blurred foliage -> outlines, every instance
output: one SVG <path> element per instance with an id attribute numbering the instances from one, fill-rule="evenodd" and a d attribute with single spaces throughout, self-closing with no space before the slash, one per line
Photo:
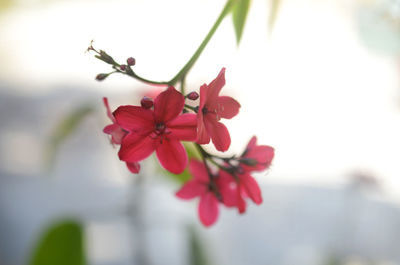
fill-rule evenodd
<path id="1" fill-rule="evenodd" d="M 77 129 L 79 125 L 87 115 L 93 112 L 93 107 L 87 104 L 84 104 L 74 109 L 74 110 L 70 113 L 65 116 L 56 126 L 49 138 L 49 141 L 47 145 L 47 149 L 45 154 L 46 156 L 46 164 L 47 168 L 51 168 L 53 166 L 57 152 L 63 142 Z"/>
<path id="2" fill-rule="evenodd" d="M 232 8 L 232 15 L 233 23 L 235 31 L 237 44 L 239 44 L 242 36 L 246 20 L 250 5 L 250 0 L 237 0 L 237 2 Z"/>
<path id="3" fill-rule="evenodd" d="M 198 235 L 197 235 L 195 230 L 192 226 L 188 228 L 190 252 L 189 254 L 190 260 L 190 265 L 207 265 L 209 264 L 205 250 Z"/>
<path id="4" fill-rule="evenodd" d="M 279 8 L 281 4 L 281 0 L 269 0 L 271 1 L 270 6 L 270 12 L 268 22 L 269 29 L 269 33 L 271 34 L 273 30 L 277 17 L 279 10 Z"/>
<path id="5" fill-rule="evenodd" d="M 63 220 L 52 225 L 46 230 L 40 239 L 33 253 L 30 263 L 30 265 L 86 265 L 86 258 L 84 250 L 84 238 L 82 226 L 77 222 L 69 220 Z"/>
<path id="6" fill-rule="evenodd" d="M 4 11 L 10 7 L 16 2 L 12 0 L 0 0 L 0 12 Z"/>
<path id="7" fill-rule="evenodd" d="M 173 174 L 166 170 L 161 170 L 164 172 L 174 180 L 178 182 L 179 183 L 184 183 L 192 178 L 187 166 L 187 168 L 180 174 Z M 188 156 L 188 160 L 195 159 L 201 160 L 202 159 L 201 156 L 195 146 L 194 143 L 190 142 L 183 142 L 185 148 Z"/>

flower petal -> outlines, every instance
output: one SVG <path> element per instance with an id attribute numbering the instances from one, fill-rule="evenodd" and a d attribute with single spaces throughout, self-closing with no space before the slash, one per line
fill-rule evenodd
<path id="1" fill-rule="evenodd" d="M 195 114 L 191 114 L 187 113 L 188 114 L 183 114 L 168 122 L 166 126 L 170 132 L 170 133 L 167 138 L 179 139 L 177 140 L 188 141 L 195 141 L 197 136 L 197 117 Z"/>
<path id="2" fill-rule="evenodd" d="M 219 94 L 222 88 L 225 84 L 225 68 L 222 68 L 217 77 L 208 85 L 207 96 L 208 99 L 214 101 L 216 101 Z"/>
<path id="3" fill-rule="evenodd" d="M 246 170 L 250 170 L 261 171 L 269 167 L 274 157 L 274 148 L 273 148 L 269 146 L 264 145 L 260 146 L 256 146 L 249 150 L 247 153 L 245 157 L 254 159 L 257 161 L 257 165 L 254 166 L 250 166 L 242 164 L 243 169 Z"/>
<path id="4" fill-rule="evenodd" d="M 114 110 L 114 115 L 118 124 L 124 129 L 128 131 L 132 131 L 146 133 L 154 130 L 154 119 L 152 110 L 145 109 L 141 107 L 135 106 L 131 106 L 120 106 L 115 112 Z"/>
<path id="5" fill-rule="evenodd" d="M 258 184 L 255 179 L 251 176 L 247 174 L 243 175 L 241 175 L 240 180 L 240 184 L 243 186 L 246 193 L 253 201 L 253 202 L 257 204 L 261 204 L 262 202 L 262 198 L 261 191 Z"/>
<path id="6" fill-rule="evenodd" d="M 242 189 L 240 185 L 239 188 L 237 190 L 237 207 L 240 214 L 243 214 L 246 210 L 246 205 L 247 207 L 245 200 L 243 198 Z"/>
<path id="7" fill-rule="evenodd" d="M 238 205 L 237 194 L 238 186 L 237 184 L 231 175 L 225 171 L 221 170 L 220 169 L 219 176 L 216 181 L 218 187 L 221 194 L 224 205 L 228 207 L 233 207 Z"/>
<path id="8" fill-rule="evenodd" d="M 215 120 L 213 116 L 209 115 L 205 115 L 205 125 L 206 129 L 210 136 L 213 143 L 218 151 L 222 151 L 223 152 L 227 150 L 229 148 L 231 141 L 228 129 L 225 126 L 225 125 Z"/>
<path id="9" fill-rule="evenodd" d="M 162 166 L 167 170 L 175 174 L 179 174 L 183 172 L 187 165 L 188 159 L 186 152 L 182 144 L 177 140 L 171 139 L 165 138 L 167 139 L 163 139 L 162 143 L 157 147 L 156 152 L 159 161 Z"/>
<path id="10" fill-rule="evenodd" d="M 126 162 L 126 165 L 129 170 L 133 173 L 135 174 L 139 173 L 140 169 L 140 164 L 136 162 Z"/>
<path id="11" fill-rule="evenodd" d="M 131 133 L 126 136 L 122 139 L 121 147 L 118 154 L 120 159 L 127 162 L 135 162 L 143 160 L 147 157 L 156 149 L 158 141 L 152 138 L 148 135 L 143 135 L 136 133 Z"/>
<path id="12" fill-rule="evenodd" d="M 240 105 L 236 100 L 231 97 L 225 96 L 219 96 L 217 100 L 218 107 L 217 108 L 217 115 L 222 118 L 229 119 L 230 119 L 237 115 L 239 111 Z"/>
<path id="13" fill-rule="evenodd" d="M 209 226 L 216 222 L 217 219 L 219 214 L 218 201 L 214 194 L 210 192 L 208 192 L 200 198 L 200 201 L 198 209 L 199 216 L 200 220 L 204 226 Z"/>
<path id="14" fill-rule="evenodd" d="M 183 185 L 179 191 L 177 191 L 175 195 L 180 198 L 183 199 L 191 199 L 204 194 L 207 192 L 207 186 L 195 180 L 191 180 L 189 181 L 188 181 Z"/>
<path id="15" fill-rule="evenodd" d="M 207 183 L 209 182 L 209 176 L 206 168 L 204 164 L 204 163 L 194 159 L 192 159 L 189 164 L 189 170 L 193 177 L 198 181 L 206 184 Z"/>
<path id="16" fill-rule="evenodd" d="M 109 106 L 108 99 L 109 98 L 103 97 L 103 101 L 105 108 L 106 106 L 107 115 L 111 120 L 114 124 L 115 120 L 114 116 L 113 116 Z"/>
<path id="17" fill-rule="evenodd" d="M 208 144 L 210 141 L 210 136 L 206 129 L 205 125 L 204 120 L 203 121 L 204 116 L 200 111 L 197 116 L 198 116 L 197 131 L 197 138 L 196 142 L 199 144 Z"/>
<path id="18" fill-rule="evenodd" d="M 173 87 L 169 87 L 168 89 L 161 93 L 155 98 L 154 103 L 154 110 L 155 118 L 157 122 L 167 122 L 178 116 L 182 112 L 184 105 L 184 96 Z"/>
<path id="19" fill-rule="evenodd" d="M 121 144 L 122 140 L 125 136 L 128 133 L 122 129 L 118 124 L 111 124 L 107 126 L 103 129 L 104 134 L 105 133 L 111 135 L 111 142 L 114 144 Z"/>

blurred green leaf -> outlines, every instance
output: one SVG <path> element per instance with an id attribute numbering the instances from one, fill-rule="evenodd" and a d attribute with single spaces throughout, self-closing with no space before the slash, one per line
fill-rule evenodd
<path id="1" fill-rule="evenodd" d="M 67 220 L 65 220 L 50 226 L 44 233 L 40 239 L 31 259 L 30 265 L 86 265 L 86 257 L 84 251 L 84 239 L 82 226 L 78 222 Z"/>
<path id="2" fill-rule="evenodd" d="M 201 160 L 202 159 L 200 154 L 198 150 L 196 148 L 193 142 L 183 142 L 184 146 L 188 156 L 188 160 L 195 159 Z M 166 174 L 179 183 L 184 183 L 192 178 L 187 166 L 187 168 L 180 174 L 174 174 L 169 172 L 165 170 L 162 171 L 167 173 Z"/>
<path id="3" fill-rule="evenodd" d="M 236 37 L 237 44 L 239 44 L 243 33 L 246 20 L 248 12 L 250 5 L 250 0 L 237 0 L 235 4 L 232 9 L 232 16 Z"/>
<path id="4" fill-rule="evenodd" d="M 78 107 L 71 112 L 64 116 L 56 126 L 54 130 L 50 136 L 46 152 L 46 164 L 47 168 L 51 168 L 54 162 L 56 154 L 61 144 L 77 129 L 79 125 L 87 115 L 93 112 L 93 108 L 87 104 L 85 104 Z"/>
<path id="5" fill-rule="evenodd" d="M 190 264 L 193 265 L 205 265 L 209 264 L 207 257 L 206 252 L 201 241 L 194 228 L 189 226 L 188 230 L 190 243 Z"/>
<path id="6" fill-rule="evenodd" d="M 281 4 L 281 0 L 269 0 L 271 1 L 269 18 L 268 23 L 269 30 L 269 34 L 271 34 L 273 30 L 276 20 L 279 10 L 279 8 Z"/>

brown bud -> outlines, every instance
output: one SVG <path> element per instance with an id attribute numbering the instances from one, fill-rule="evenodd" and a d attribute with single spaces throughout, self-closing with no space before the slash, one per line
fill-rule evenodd
<path id="1" fill-rule="evenodd" d="M 150 98 L 146 96 L 144 96 L 141 101 L 141 106 L 146 109 L 150 109 L 153 105 L 153 100 Z"/>
<path id="2" fill-rule="evenodd" d="M 98 81 L 102 81 L 106 79 L 107 78 L 109 74 L 103 73 L 101 73 L 97 75 L 95 79 Z"/>
<path id="3" fill-rule="evenodd" d="M 199 98 L 199 94 L 197 92 L 193 91 L 186 95 L 187 98 L 191 100 L 195 100 Z"/>
<path id="4" fill-rule="evenodd" d="M 134 66 L 136 62 L 135 59 L 136 58 L 130 57 L 127 59 L 127 64 L 130 66 Z"/>

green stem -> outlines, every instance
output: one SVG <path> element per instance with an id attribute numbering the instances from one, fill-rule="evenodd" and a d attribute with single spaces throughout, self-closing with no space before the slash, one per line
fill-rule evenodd
<path id="1" fill-rule="evenodd" d="M 181 80 L 182 76 L 185 76 L 197 60 L 208 43 L 225 17 L 229 12 L 230 11 L 232 6 L 235 2 L 235 0 L 228 0 L 219 16 L 214 24 L 196 51 L 192 56 L 190 59 L 176 75 L 168 82 L 170 85 L 174 85 L 176 83 L 180 80 Z"/>

